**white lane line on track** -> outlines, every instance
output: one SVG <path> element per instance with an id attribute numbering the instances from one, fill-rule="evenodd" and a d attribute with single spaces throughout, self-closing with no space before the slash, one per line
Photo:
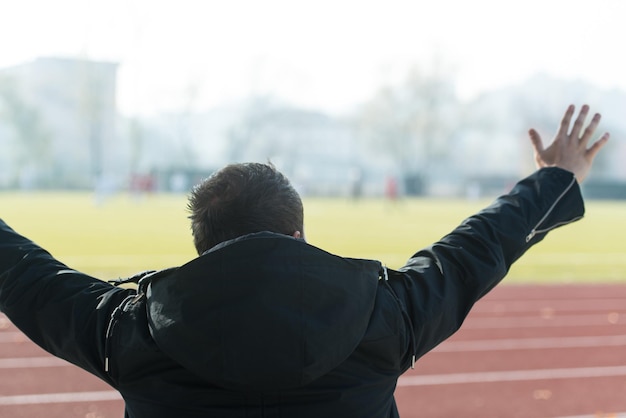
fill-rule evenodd
<path id="1" fill-rule="evenodd" d="M 452 340 L 447 340 L 434 349 L 433 353 L 485 352 L 494 351 L 545 349 L 584 348 L 615 347 L 626 346 L 626 335 L 617 335 L 615 336 L 595 336 L 573 337 L 538 338 L 505 339 L 456 341 Z M 64 360 L 51 356 L 42 356 L 40 357 L 30 357 L 0 358 L 0 369 L 59 367 L 74 367 Z"/>
<path id="2" fill-rule="evenodd" d="M 0 358 L 0 369 L 29 368 L 56 367 L 68 367 L 73 365 L 62 359 L 50 356 L 51 357 L 36 357 Z"/>
<path id="3" fill-rule="evenodd" d="M 614 336 L 593 336 L 571 337 L 537 338 L 504 339 L 459 341 L 449 340 L 445 341 L 435 348 L 432 352 L 465 352 L 517 350 L 561 348 L 574 348 L 605 347 L 626 346 L 626 335 L 616 335 Z"/>
<path id="4" fill-rule="evenodd" d="M 27 341 L 31 341 L 21 332 L 17 331 L 9 331 L 5 332 L 0 332 L 0 343 L 18 343 Z"/>
<path id="5" fill-rule="evenodd" d="M 499 314 L 529 312 L 541 311 L 546 309 L 550 309 L 556 312 L 594 312 L 623 311 L 626 304 L 626 299 L 612 299 L 593 299 L 555 300 L 551 299 L 541 300 L 531 300 L 525 299 L 504 301 L 494 300 L 485 300 L 477 302 L 472 309 L 472 313 L 489 314 Z"/>
<path id="6" fill-rule="evenodd" d="M 611 326 L 624 326 L 626 323 L 626 313 L 610 312 L 605 314 L 593 315 L 560 315 L 549 312 L 533 316 L 515 317 L 508 316 L 504 317 L 469 317 L 463 325 L 462 329 L 497 329 L 520 328 L 538 328 L 561 327 L 568 327 Z"/>
<path id="7" fill-rule="evenodd" d="M 59 393 L 37 394 L 6 396 L 0 396 L 0 405 L 5 406 L 28 405 L 59 403 L 93 402 L 104 401 L 118 401 L 122 399 L 120 395 L 117 391 L 96 391 L 92 392 L 77 392 Z"/>
<path id="8" fill-rule="evenodd" d="M 398 387 L 423 386 L 458 384 L 484 383 L 522 381 L 541 380 L 582 378 L 603 377 L 626 376 L 626 366 L 609 366 L 607 367 L 595 367 L 551 369 L 524 370 L 460 373 L 428 375 L 406 376 L 401 376 L 398 382 Z"/>
<path id="9" fill-rule="evenodd" d="M 565 416 L 557 417 L 553 417 L 556 418 L 626 418 L 626 412 L 600 412 L 590 415 Z"/>

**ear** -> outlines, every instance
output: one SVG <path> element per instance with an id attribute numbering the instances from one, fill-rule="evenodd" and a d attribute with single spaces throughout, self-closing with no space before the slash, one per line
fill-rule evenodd
<path id="1" fill-rule="evenodd" d="M 301 237 L 301 232 L 299 231 L 295 231 L 292 236 L 297 239 Z"/>

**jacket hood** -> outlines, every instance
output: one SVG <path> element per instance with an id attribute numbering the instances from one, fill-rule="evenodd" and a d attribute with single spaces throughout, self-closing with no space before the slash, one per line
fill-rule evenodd
<path id="1" fill-rule="evenodd" d="M 302 386 L 325 374 L 343 362 L 355 349 L 365 334 L 374 305 L 381 264 L 376 261 L 343 258 L 333 255 L 292 237 L 266 232 L 244 236 L 222 244 L 166 275 L 154 277 L 147 289 L 148 318 L 151 334 L 160 348 L 181 365 L 212 383 L 227 388 L 241 390 L 281 390 Z"/>

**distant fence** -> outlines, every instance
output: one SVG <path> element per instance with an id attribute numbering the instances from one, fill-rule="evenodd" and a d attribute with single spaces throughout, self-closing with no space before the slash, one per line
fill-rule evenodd
<path id="1" fill-rule="evenodd" d="M 494 196 L 508 192 L 511 188 L 519 179 L 512 177 L 491 176 L 487 177 L 482 177 L 470 178 L 466 183 L 464 189 L 468 197 L 479 197 Z M 619 180 L 599 179 L 587 179 L 582 185 L 582 193 L 586 199 L 611 200 L 626 200 L 626 181 Z"/>
<path id="2" fill-rule="evenodd" d="M 583 182 L 582 190 L 584 197 L 588 199 L 598 199 L 621 200 L 626 199 L 626 181 L 604 180 L 598 180 L 588 179 L 584 184 Z"/>

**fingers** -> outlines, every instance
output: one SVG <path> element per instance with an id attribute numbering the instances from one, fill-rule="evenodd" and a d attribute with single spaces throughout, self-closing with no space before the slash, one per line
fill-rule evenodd
<path id="1" fill-rule="evenodd" d="M 538 132 L 534 129 L 530 129 L 528 133 L 533 147 L 535 151 L 537 154 L 542 153 L 544 149 L 542 140 Z"/>
<path id="2" fill-rule="evenodd" d="M 581 145 L 586 146 L 598 125 L 601 119 L 601 115 L 597 112 L 593 117 L 590 123 L 585 130 L 582 137 L 580 139 Z"/>
<path id="3" fill-rule="evenodd" d="M 601 138 L 596 141 L 587 151 L 587 155 L 589 159 L 589 161 L 593 161 L 593 160 L 598 152 L 608 141 L 610 136 L 609 133 L 604 133 Z"/>
<path id="4" fill-rule="evenodd" d="M 578 139 L 589 110 L 589 106 L 587 105 L 583 105 L 580 111 L 578 116 L 575 121 L 570 135 L 574 138 Z"/>
<path id="5" fill-rule="evenodd" d="M 559 129 L 557 133 L 557 136 L 566 136 L 568 135 L 571 119 L 573 115 L 575 109 L 575 105 L 569 105 L 561 121 Z"/>

